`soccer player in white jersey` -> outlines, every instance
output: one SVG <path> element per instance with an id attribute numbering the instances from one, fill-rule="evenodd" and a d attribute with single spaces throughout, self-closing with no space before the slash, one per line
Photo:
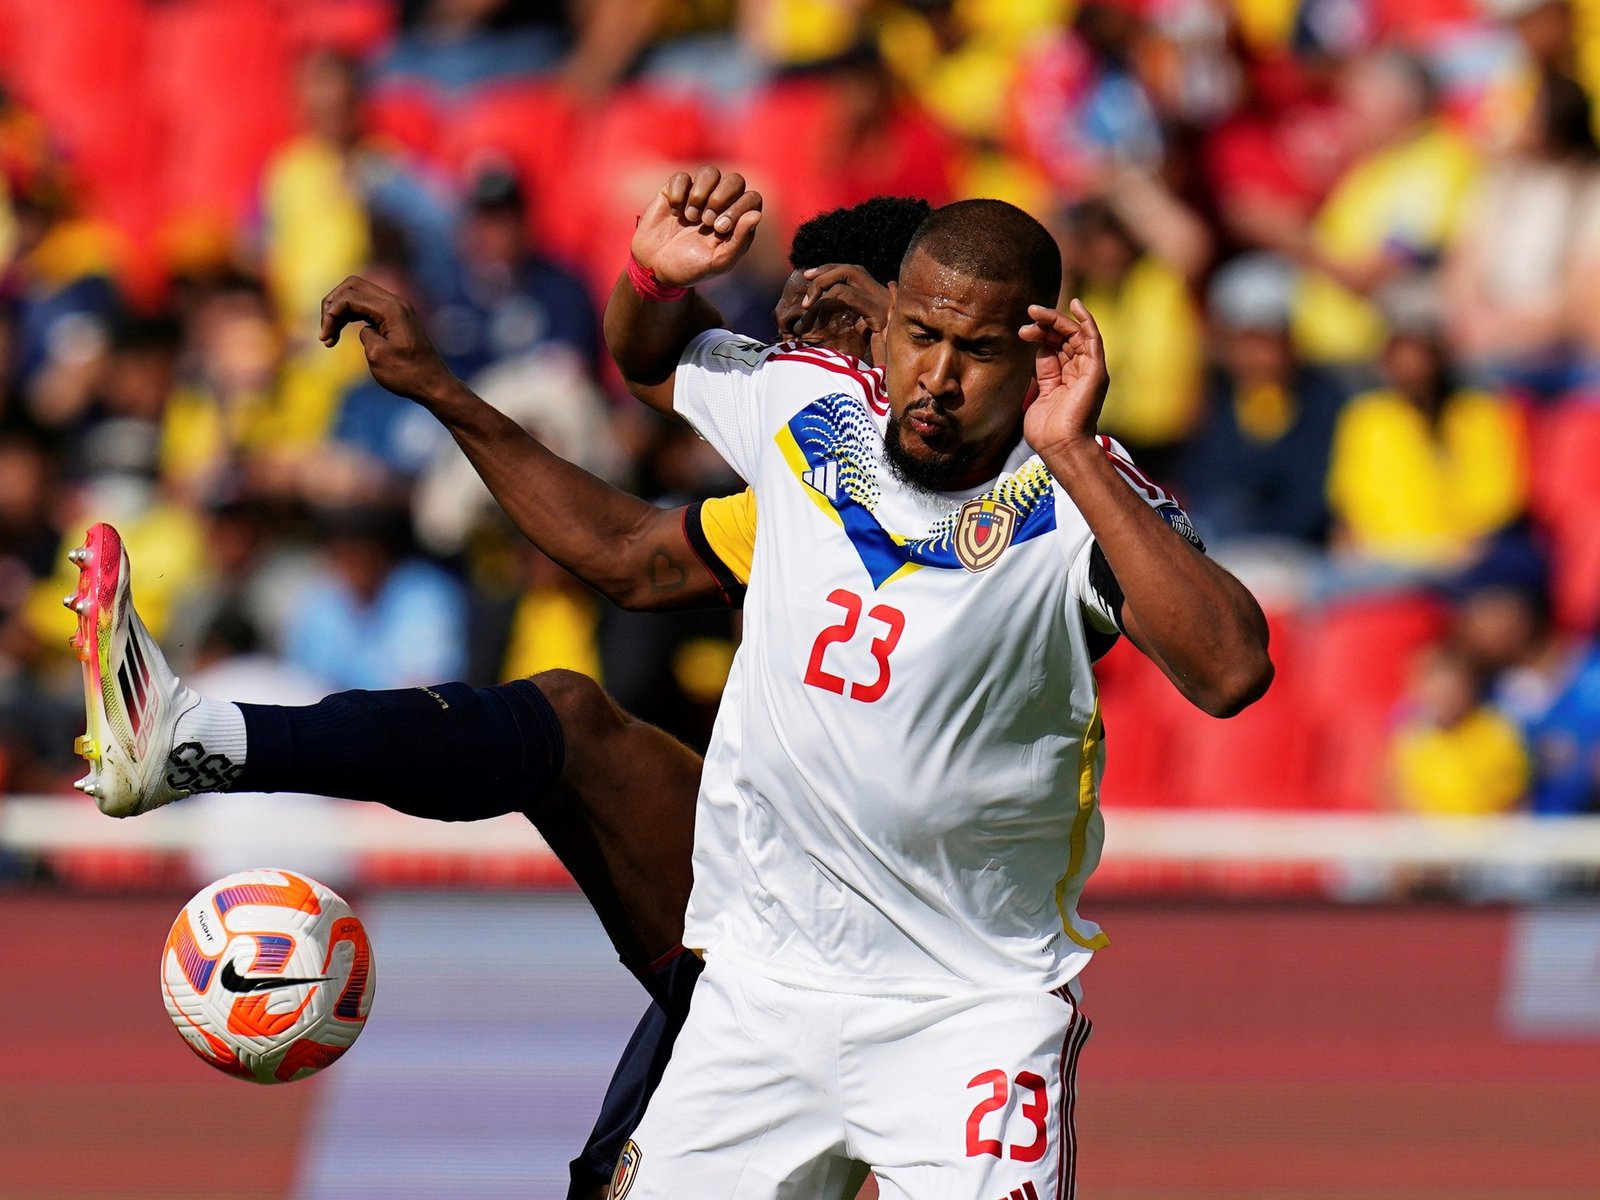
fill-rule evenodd
<path id="1" fill-rule="evenodd" d="M 572 1167 L 573 1200 L 607 1194 L 614 1169 L 684 1016 L 701 962 L 680 945 L 700 761 L 665 733 L 619 715 L 593 680 L 555 671 L 486 690 L 451 682 L 384 693 L 347 692 L 303 708 L 238 707 L 199 698 L 171 675 L 159 646 L 143 632 L 132 602 L 131 568 L 114 530 L 97 524 L 74 556 L 81 582 L 69 602 L 79 618 L 73 641 L 85 663 L 88 734 L 77 743 L 92 769 L 80 784 L 107 812 L 129 816 L 204 788 L 343 792 L 423 816 L 452 821 L 522 811 L 544 831 L 653 999 L 612 1080 L 595 1131 Z M 754 545 L 756 516 L 750 491 L 667 512 L 617 490 L 557 458 L 475 396 L 447 371 L 416 316 L 400 299 L 363 280 L 349 279 L 327 299 L 340 321 L 360 320 L 375 379 L 434 411 L 455 429 L 499 501 L 531 541 L 614 601 L 636 609 L 741 602 Z M 786 337 L 867 358 L 887 310 L 887 290 L 912 235 L 932 209 L 925 201 L 880 197 L 807 220 L 795 233 L 791 275 L 773 318 Z"/>
<path id="2" fill-rule="evenodd" d="M 740 177 L 709 169 L 674 176 L 645 210 L 605 318 L 608 345 L 635 395 L 690 422 L 754 488 L 761 522 L 746 595 L 746 628 L 703 770 L 685 944 L 704 949 L 707 964 L 673 1059 L 618 1171 L 616 1197 L 777 1198 L 836 1194 L 852 1159 L 871 1164 L 884 1196 L 920 1200 L 1065 1196 L 1073 1189 L 1073 1066 L 1086 1034 L 1076 978 L 1106 937 L 1075 909 L 1102 842 L 1097 792 L 1105 739 L 1090 666 L 1094 636 L 1123 630 L 1203 709 L 1228 716 L 1263 693 L 1271 677 L 1264 618 L 1246 589 L 1193 546 L 1177 508 L 1095 432 L 1107 378 L 1097 328 L 1079 303 L 1059 312 L 1060 258 L 1050 235 L 1022 211 L 997 201 L 967 201 L 935 212 L 914 237 L 891 296 L 883 371 L 831 354 L 760 345 L 712 327 L 692 287 L 735 264 L 754 239 L 761 203 Z"/>

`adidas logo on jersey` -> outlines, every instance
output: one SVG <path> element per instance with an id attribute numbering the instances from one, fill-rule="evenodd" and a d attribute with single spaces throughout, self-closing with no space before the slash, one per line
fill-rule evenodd
<path id="1" fill-rule="evenodd" d="M 839 466 L 837 460 L 829 459 L 819 466 L 805 471 L 801 477 L 804 483 L 828 499 L 830 503 L 836 503 L 839 497 Z"/>
<path id="2" fill-rule="evenodd" d="M 1039 1200 L 1037 1191 L 1030 1180 L 1024 1183 L 1020 1188 L 1013 1190 L 1005 1197 L 1000 1200 Z"/>

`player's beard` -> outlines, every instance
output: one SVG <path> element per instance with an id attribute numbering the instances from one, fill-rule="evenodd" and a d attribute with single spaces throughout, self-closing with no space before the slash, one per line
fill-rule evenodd
<path id="1" fill-rule="evenodd" d="M 933 453 L 928 457 L 914 457 L 906 447 L 900 419 L 891 416 L 885 431 L 885 455 L 891 471 L 900 482 L 911 488 L 928 493 L 943 493 L 953 490 L 957 481 L 969 474 L 976 455 L 975 447 L 962 445 L 950 453 Z"/>

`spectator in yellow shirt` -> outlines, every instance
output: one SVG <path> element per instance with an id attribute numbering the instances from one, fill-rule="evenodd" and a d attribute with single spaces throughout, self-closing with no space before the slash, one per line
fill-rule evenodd
<path id="1" fill-rule="evenodd" d="M 1413 295 L 1407 298 L 1396 295 L 1389 306 L 1394 329 L 1380 357 L 1384 386 L 1357 396 L 1344 407 L 1336 424 L 1329 474 L 1329 500 L 1336 524 L 1335 545 L 1347 557 L 1418 574 L 1430 574 L 1466 564 L 1489 537 L 1515 521 L 1523 513 L 1527 484 L 1527 459 L 1522 421 L 1514 406 L 1496 395 L 1454 384 L 1439 336 L 1437 311 L 1430 299 Z"/>
<path id="2" fill-rule="evenodd" d="M 1528 757 L 1516 726 L 1482 702 L 1482 682 L 1466 656 L 1451 647 L 1439 646 L 1428 651 L 1419 662 L 1410 697 L 1410 710 L 1397 728 L 1389 752 L 1389 767 L 1395 801 L 1400 808 L 1423 814 L 1461 816 L 1488 815 L 1516 810 L 1523 798 L 1530 778 Z"/>
<path id="3" fill-rule="evenodd" d="M 1365 145 L 1324 203 L 1309 230 L 1288 223 L 1268 234 L 1277 241 L 1273 247 L 1296 258 L 1307 269 L 1297 298 L 1294 331 L 1300 351 L 1315 363 L 1358 364 L 1371 360 L 1381 349 L 1385 332 L 1383 318 L 1372 298 L 1387 284 L 1408 275 L 1430 271 L 1457 228 L 1476 170 L 1476 157 L 1468 142 L 1438 119 L 1436 86 L 1422 62 L 1397 50 L 1386 50 L 1352 64 L 1342 89 L 1353 127 Z"/>
<path id="4" fill-rule="evenodd" d="M 454 271 L 451 247 L 455 221 L 451 198 L 436 182 L 418 172 L 390 148 L 371 137 L 362 115 L 359 70 L 351 59 L 330 49 L 310 52 L 297 68 L 296 91 L 304 131 L 275 154 L 263 174 L 263 268 L 287 338 L 280 398 L 281 419 L 274 449 L 301 454 L 325 437 L 343 387 L 364 373 L 359 347 L 341 345 L 330 352 L 318 340 L 321 298 L 342 279 L 363 269 L 386 235 L 400 237 L 425 294 L 440 295 L 449 287 Z"/>
<path id="5" fill-rule="evenodd" d="M 1204 362 L 1201 318 L 1176 254 L 1155 239 L 1143 237 L 1110 201 L 1089 199 L 1069 211 L 1063 249 L 1069 295 L 1077 295 L 1094 312 L 1108 348 L 1111 383 L 1099 429 L 1121 440 L 1155 478 L 1170 476 L 1175 457 L 1199 416 Z"/>

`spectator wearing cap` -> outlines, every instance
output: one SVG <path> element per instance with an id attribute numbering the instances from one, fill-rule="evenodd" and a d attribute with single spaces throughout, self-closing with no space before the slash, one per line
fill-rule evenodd
<path id="1" fill-rule="evenodd" d="M 1208 300 L 1214 368 L 1209 376 L 1205 413 L 1181 460 L 1179 480 L 1191 509 L 1205 518 L 1205 540 L 1213 546 L 1243 539 L 1271 538 L 1318 546 L 1326 539 L 1329 522 L 1326 481 L 1334 427 L 1345 394 L 1334 373 L 1298 361 L 1288 332 L 1295 272 L 1286 259 L 1255 253 L 1228 264 L 1214 278 Z"/>
<path id="2" fill-rule="evenodd" d="M 497 363 L 553 348 L 564 349 L 586 368 L 592 369 L 598 354 L 598 325 L 593 303 L 578 277 L 535 251 L 531 243 L 525 199 L 519 180 L 508 170 L 496 166 L 484 170 L 476 179 L 457 233 L 459 268 L 445 302 L 439 306 L 429 328 L 442 355 L 457 374 L 468 380 Z"/>
<path id="3" fill-rule="evenodd" d="M 1406 572 L 1435 573 L 1463 567 L 1498 533 L 1520 518 L 1527 498 L 1527 457 L 1523 422 L 1515 406 L 1496 394 L 1458 384 L 1443 342 L 1437 290 L 1418 284 L 1391 288 L 1384 298 L 1390 333 L 1380 359 L 1384 385 L 1355 397 L 1343 409 L 1336 424 L 1328 485 L 1338 548 L 1349 558 Z"/>

